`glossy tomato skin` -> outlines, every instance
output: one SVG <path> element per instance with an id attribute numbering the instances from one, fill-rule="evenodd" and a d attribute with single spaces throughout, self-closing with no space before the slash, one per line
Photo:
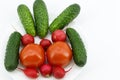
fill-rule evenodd
<path id="1" fill-rule="evenodd" d="M 72 51 L 70 47 L 66 42 L 59 41 L 54 43 L 50 46 L 48 47 L 50 48 L 48 48 L 46 53 L 48 61 L 51 65 L 56 66 L 60 66 L 64 67 L 68 65 L 70 62 L 72 58 Z"/>
<path id="2" fill-rule="evenodd" d="M 45 59 L 45 55 L 44 52 L 45 54 L 44 50 L 40 45 L 31 43 L 31 44 L 26 45 L 21 51 L 20 54 L 20 61 L 23 66 L 28 67 L 38 67 L 42 65 L 44 63 Z"/>

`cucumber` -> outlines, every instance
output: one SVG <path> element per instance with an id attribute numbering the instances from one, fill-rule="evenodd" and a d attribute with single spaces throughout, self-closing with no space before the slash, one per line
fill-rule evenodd
<path id="1" fill-rule="evenodd" d="M 22 24 L 23 24 L 23 26 L 26 32 L 27 33 L 33 36 L 37 35 L 36 34 L 35 26 L 33 18 L 31 13 L 29 9 L 25 4 L 22 4 L 18 6 L 17 11 Z"/>
<path id="2" fill-rule="evenodd" d="M 21 35 L 20 33 L 15 31 L 15 32 L 12 33 L 9 38 L 6 48 L 5 56 L 4 63 L 5 67 L 7 71 L 12 71 L 16 69 L 19 63 L 19 49 L 20 45 Z"/>
<path id="3" fill-rule="evenodd" d="M 49 28 L 50 32 L 52 32 L 58 29 L 62 29 L 72 21 L 77 17 L 80 11 L 80 6 L 77 4 L 73 4 L 69 6 L 56 18 L 55 19 L 52 23 L 51 23 Z"/>
<path id="4" fill-rule="evenodd" d="M 42 0 L 35 0 L 34 4 L 33 5 L 33 9 L 35 21 L 37 34 L 39 36 L 42 38 L 43 38 L 47 35 L 48 31 L 49 22 L 48 19 L 48 14 L 46 5 L 44 1 Z"/>
<path id="5" fill-rule="evenodd" d="M 83 42 L 80 36 L 76 30 L 72 28 L 68 28 L 66 29 L 66 33 L 68 37 L 68 38 L 70 41 L 73 52 L 73 57 L 74 61 L 76 64 L 77 65 L 81 67 L 85 65 L 87 60 L 87 55 L 85 47 Z"/>

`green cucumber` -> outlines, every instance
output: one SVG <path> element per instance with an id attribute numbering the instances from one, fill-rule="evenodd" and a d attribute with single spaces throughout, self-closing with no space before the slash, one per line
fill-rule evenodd
<path id="1" fill-rule="evenodd" d="M 48 19 L 48 14 L 46 5 L 44 1 L 42 0 L 35 0 L 34 4 L 33 5 L 33 9 L 35 21 L 37 33 L 37 35 L 41 37 L 42 38 L 43 38 L 47 35 L 48 31 L 49 22 Z"/>
<path id="2" fill-rule="evenodd" d="M 50 32 L 52 32 L 58 29 L 62 29 L 72 21 L 77 17 L 80 11 L 80 6 L 77 4 L 73 4 L 69 6 L 56 18 L 55 19 L 52 23 L 51 23 L 49 28 Z"/>
<path id="3" fill-rule="evenodd" d="M 5 56 L 4 63 L 6 70 L 11 71 L 15 70 L 17 67 L 19 63 L 19 49 L 20 45 L 21 35 L 20 33 L 15 31 L 15 32 L 12 33 L 9 38 L 6 48 Z"/>
<path id="4" fill-rule="evenodd" d="M 31 13 L 29 9 L 25 4 L 22 4 L 18 6 L 17 11 L 22 24 L 23 24 L 24 30 L 25 28 L 26 33 L 31 34 L 33 36 L 37 35 L 36 34 L 35 26 L 33 18 Z"/>
<path id="5" fill-rule="evenodd" d="M 75 65 L 81 66 L 81 67 L 85 65 L 87 60 L 87 55 L 85 47 L 83 42 L 80 36 L 76 30 L 72 28 L 68 28 L 66 29 L 66 33 L 68 37 L 68 38 L 70 41 L 73 52 L 73 56 L 74 62 L 77 64 Z"/>

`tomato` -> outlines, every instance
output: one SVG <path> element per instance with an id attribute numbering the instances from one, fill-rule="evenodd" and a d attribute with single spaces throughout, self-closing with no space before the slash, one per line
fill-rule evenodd
<path id="1" fill-rule="evenodd" d="M 23 66 L 28 67 L 38 67 L 42 65 L 44 63 L 45 59 L 45 54 L 43 53 L 45 53 L 43 48 L 39 45 L 37 44 L 32 43 L 27 45 L 21 50 L 20 55 L 20 61 Z"/>
<path id="2" fill-rule="evenodd" d="M 58 41 L 54 43 L 50 46 L 49 47 L 46 52 L 46 55 L 49 63 L 54 66 L 60 66 L 64 67 L 68 65 L 70 62 L 72 58 L 72 51 L 70 47 L 66 42 Z"/>

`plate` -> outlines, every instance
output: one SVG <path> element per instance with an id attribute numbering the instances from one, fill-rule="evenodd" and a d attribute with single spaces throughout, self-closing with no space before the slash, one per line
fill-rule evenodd
<path id="1" fill-rule="evenodd" d="M 11 76 L 4 72 L 0 72 L 0 78 L 4 80 L 13 80 Z"/>
<path id="2" fill-rule="evenodd" d="M 33 11 L 32 8 L 34 0 L 20 0 L 18 1 L 14 0 L 10 0 L 6 3 L 7 2 L 3 0 L 0 4 L 0 10 L 2 10 L 2 13 L 0 13 L 0 17 L 4 20 L 0 22 L 3 24 L 0 24 L 0 31 L 1 29 L 0 34 L 1 37 L 0 42 L 0 64 L 3 64 L 1 65 L 0 66 L 0 70 L 1 70 L 0 72 L 4 72 L 7 74 L 5 74 L 0 73 L 0 75 L 2 74 L 2 77 L 7 78 L 5 79 L 1 78 L 4 80 L 8 80 L 7 77 L 9 77 L 9 80 L 27 80 L 31 80 L 31 79 L 27 77 L 20 71 L 16 69 L 16 70 L 11 72 L 7 72 L 4 66 L 4 60 L 6 45 L 9 37 L 12 32 L 17 31 L 21 33 L 22 35 L 26 33 L 25 32 L 21 23 L 18 17 L 17 10 L 17 6 L 21 4 L 26 4 L 28 6 L 32 13 L 33 15 Z M 49 23 L 51 23 L 54 19 L 55 18 L 68 6 L 71 4 L 76 3 L 80 4 L 79 0 L 53 0 L 52 2 L 49 0 L 44 0 L 47 6 L 48 11 L 49 15 Z M 72 69 L 67 73 L 66 73 L 65 77 L 60 80 L 75 80 L 77 77 L 81 72 L 82 68 L 75 65 L 74 65 Z M 80 15 L 78 15 L 78 17 L 72 22 L 67 26 L 65 27 L 73 27 L 79 32 L 80 28 L 79 30 L 79 23 L 80 25 L 79 21 L 81 21 L 80 19 Z M 45 78 L 40 75 L 36 80 L 58 80 L 53 77 L 47 78 Z M 73 59 L 70 64 L 64 69 L 67 70 L 74 64 L 74 63 Z M 35 43 L 39 43 L 40 42 L 40 38 L 36 37 L 35 39 Z M 47 35 L 46 39 L 47 38 L 51 39 L 50 38 L 50 35 Z M 20 65 L 17 67 L 21 67 Z M 4 31 L 4 36 L 3 34 Z M 83 5 L 82 3 L 81 5 Z M 11 79 L 10 78 L 11 76 Z"/>

